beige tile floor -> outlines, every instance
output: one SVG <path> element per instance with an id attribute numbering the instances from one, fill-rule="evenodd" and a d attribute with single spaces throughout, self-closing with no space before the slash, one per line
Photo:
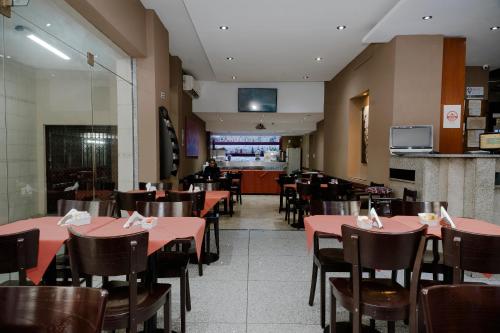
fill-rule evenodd
<path id="1" fill-rule="evenodd" d="M 278 213 L 279 203 L 279 195 L 244 195 L 242 199 L 242 205 L 234 203 L 234 213 L 232 217 L 226 215 L 222 215 L 220 221 L 220 227 L 223 229 L 250 229 L 273 230 L 295 230 L 294 228 L 290 227 L 284 219 L 284 211 L 280 214 Z"/>

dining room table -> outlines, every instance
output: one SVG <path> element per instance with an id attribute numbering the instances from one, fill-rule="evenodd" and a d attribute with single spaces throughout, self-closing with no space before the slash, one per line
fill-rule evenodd
<path id="1" fill-rule="evenodd" d="M 206 191 L 205 196 L 205 200 L 204 207 L 201 213 L 201 216 L 204 217 L 215 208 L 218 203 L 223 200 L 230 205 L 231 205 L 230 195 L 230 191 L 226 191 L 222 190 L 221 191 L 217 190 L 218 191 Z M 157 200 L 167 195 L 166 191 L 162 190 L 156 190 L 156 198 Z M 139 193 L 146 192 L 146 190 L 132 190 L 128 193 Z M 185 191 L 178 191 L 181 192 L 187 192 Z M 229 208 L 232 209 L 232 207 Z"/>
<path id="2" fill-rule="evenodd" d="M 90 224 L 78 226 L 74 225 L 57 225 L 61 217 L 51 216 L 44 217 L 22 220 L 0 226 L 0 235 L 2 235 L 25 231 L 36 228 L 40 230 L 38 258 L 37 266 L 26 271 L 27 277 L 36 285 L 40 284 L 44 279 L 44 275 L 60 250 L 69 237 L 68 227 L 70 227 L 76 232 L 83 235 L 99 237 L 108 237 L 124 235 L 141 231 L 149 231 L 148 255 L 152 254 L 176 239 L 194 239 L 197 257 L 201 258 L 203 238 L 205 227 L 205 219 L 194 217 L 162 217 L 158 218 L 157 225 L 150 229 L 144 229 L 139 226 L 124 228 L 123 226 L 127 219 L 123 218 L 118 219 L 111 217 L 92 217 Z"/>

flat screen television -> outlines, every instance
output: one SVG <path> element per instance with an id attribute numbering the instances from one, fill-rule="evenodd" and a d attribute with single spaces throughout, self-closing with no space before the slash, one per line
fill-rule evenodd
<path id="1" fill-rule="evenodd" d="M 277 88 L 238 88 L 238 112 L 277 112 Z"/>
<path id="2" fill-rule="evenodd" d="M 420 125 L 418 126 L 393 126 L 390 130 L 390 150 L 392 154 L 417 153 L 433 152 L 433 125 Z"/>
<path id="3" fill-rule="evenodd" d="M 480 149 L 483 150 L 492 150 L 497 151 L 495 150 L 500 150 L 500 133 L 486 133 L 480 135 Z"/>

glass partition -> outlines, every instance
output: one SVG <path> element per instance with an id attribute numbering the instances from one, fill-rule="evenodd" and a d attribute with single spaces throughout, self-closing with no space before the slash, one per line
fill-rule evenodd
<path id="1" fill-rule="evenodd" d="M 11 19 L 1 16 L 0 55 L 0 187 L 0 224 L 48 214 L 56 214 L 58 199 L 104 200 L 109 198 L 115 189 L 133 189 L 133 154 L 134 141 L 133 137 L 132 70 L 132 63 L 129 57 L 101 35 L 66 4 L 59 0 L 36 0 L 23 7 L 14 7 Z M 89 66 L 87 52 L 96 53 L 95 63 Z"/>

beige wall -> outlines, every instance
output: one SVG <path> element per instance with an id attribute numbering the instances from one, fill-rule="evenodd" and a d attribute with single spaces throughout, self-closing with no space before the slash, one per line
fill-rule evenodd
<path id="1" fill-rule="evenodd" d="M 442 60 L 442 36 L 406 36 L 394 38 L 390 43 L 370 45 L 333 79 L 325 84 L 325 172 L 338 177 L 347 178 L 356 172 L 349 169 L 349 149 L 358 149 L 359 142 L 350 139 L 350 111 L 353 107 L 352 98 L 358 96 L 363 92 L 369 91 L 370 99 L 369 139 L 367 157 L 366 182 L 370 181 L 387 183 L 389 176 L 389 128 L 394 124 L 424 124 L 439 121 L 441 69 L 436 62 Z"/>
<path id="2" fill-rule="evenodd" d="M 322 121 L 317 124 L 317 130 L 309 135 L 309 167 L 315 170 L 324 171 L 324 153 L 325 149 L 324 144 L 324 121 Z"/>
<path id="3" fill-rule="evenodd" d="M 132 57 L 142 57 L 146 55 L 146 21 L 145 10 L 140 1 L 136 0 L 64 0 L 70 5 L 105 35 Z"/>
<path id="4" fill-rule="evenodd" d="M 434 146 L 437 151 L 439 144 L 442 72 L 443 36 L 399 36 L 395 39 L 396 45 L 393 124 L 397 125 L 434 125 Z"/>
<path id="5" fill-rule="evenodd" d="M 325 172 L 333 176 L 344 178 L 348 178 L 349 124 L 349 119 L 351 98 L 359 95 L 365 91 L 370 91 L 370 122 L 369 127 L 370 139 L 368 153 L 369 166 L 368 175 L 374 181 L 383 181 L 388 178 L 389 166 L 389 153 L 387 148 L 389 140 L 389 128 L 392 123 L 395 46 L 395 41 L 385 44 L 373 44 L 368 47 L 331 81 L 327 82 L 325 89 L 325 155 L 324 160 Z"/>
<path id="6" fill-rule="evenodd" d="M 162 100 L 160 97 L 161 92 L 168 93 L 170 89 L 168 40 L 168 32 L 164 27 L 155 13 L 151 10 L 146 10 L 146 29 L 147 57 L 137 59 L 137 84 L 138 106 L 137 120 L 138 134 L 138 175 L 139 181 L 155 181 L 159 180 L 159 155 L 158 108 L 163 105 L 168 108 L 167 100 Z"/>

